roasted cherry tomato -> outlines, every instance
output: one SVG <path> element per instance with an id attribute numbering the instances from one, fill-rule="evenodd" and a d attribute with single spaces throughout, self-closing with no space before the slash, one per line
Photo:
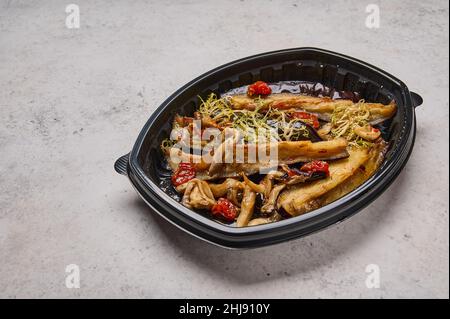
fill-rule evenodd
<path id="1" fill-rule="evenodd" d="M 327 162 L 323 161 L 319 161 L 315 160 L 307 163 L 303 165 L 300 169 L 302 171 L 309 173 L 321 172 L 326 174 L 326 176 L 329 176 L 329 165 Z"/>
<path id="2" fill-rule="evenodd" d="M 292 117 L 297 118 L 303 120 L 314 127 L 316 129 L 317 129 L 321 126 L 320 125 L 317 115 L 312 114 L 305 112 L 299 111 L 301 112 L 296 112 L 292 113 Z"/>
<path id="3" fill-rule="evenodd" d="M 193 164 L 185 162 L 180 162 L 177 169 L 173 174 L 171 178 L 172 183 L 175 187 L 185 183 L 194 178 L 195 178 L 196 174 L 195 168 Z"/>
<path id="4" fill-rule="evenodd" d="M 234 221 L 237 215 L 237 210 L 233 203 L 227 199 L 225 198 L 219 198 L 216 204 L 215 203 L 211 209 L 211 212 L 214 217 L 217 217 L 223 219 L 228 222 L 230 222 Z"/>
<path id="5" fill-rule="evenodd" d="M 268 84 L 262 81 L 258 81 L 251 85 L 250 84 L 247 91 L 247 95 L 251 97 L 261 95 L 259 96 L 263 96 L 270 95 L 272 92 L 271 88 L 268 85 Z"/>

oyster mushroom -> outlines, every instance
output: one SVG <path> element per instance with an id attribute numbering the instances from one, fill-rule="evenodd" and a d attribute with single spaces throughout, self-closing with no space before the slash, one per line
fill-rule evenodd
<path id="1" fill-rule="evenodd" d="M 266 224 L 281 220 L 282 219 L 281 215 L 276 212 L 275 212 L 270 216 L 265 218 L 261 218 L 263 217 L 253 219 L 249 222 L 247 226 L 254 226 Z"/>
<path id="2" fill-rule="evenodd" d="M 273 212 L 275 209 L 276 202 L 278 197 L 281 192 L 286 186 L 286 184 L 281 184 L 274 186 L 266 200 L 266 201 L 262 207 L 261 208 L 261 213 L 266 214 Z"/>
<path id="3" fill-rule="evenodd" d="M 188 208 L 203 209 L 210 209 L 216 202 L 209 186 L 207 182 L 196 179 L 187 182 L 187 183 L 182 200 L 182 204 Z"/>
<path id="4" fill-rule="evenodd" d="M 370 141 L 374 141 L 378 139 L 381 135 L 381 131 L 380 130 L 375 128 L 370 125 L 365 125 L 367 126 L 358 126 L 354 128 L 354 132 L 360 137 L 366 140 Z"/>
<path id="5" fill-rule="evenodd" d="M 236 223 L 237 227 L 242 227 L 247 226 L 253 214 L 253 213 L 255 206 L 256 193 L 248 186 L 247 185 L 244 187 L 244 191 L 243 198 L 241 204 L 241 210 Z"/>

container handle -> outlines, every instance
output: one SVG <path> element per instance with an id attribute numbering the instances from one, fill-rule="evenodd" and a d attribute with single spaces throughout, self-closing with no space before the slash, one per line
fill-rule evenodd
<path id="1" fill-rule="evenodd" d="M 123 175 L 127 175 L 127 171 L 129 159 L 129 153 L 127 154 L 122 156 L 116 160 L 114 164 L 114 168 L 116 172 Z"/>
<path id="2" fill-rule="evenodd" d="M 410 92 L 411 97 L 412 101 L 413 107 L 416 108 L 421 105 L 422 105 L 423 101 L 423 98 L 418 94 L 414 92 Z"/>

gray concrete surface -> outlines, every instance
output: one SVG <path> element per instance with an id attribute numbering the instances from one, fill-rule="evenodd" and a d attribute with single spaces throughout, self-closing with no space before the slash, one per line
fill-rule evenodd
<path id="1" fill-rule="evenodd" d="M 448 162 L 449 142 L 449 106 L 448 1 L 372 1 L 381 7 L 380 29 L 369 29 L 364 26 L 368 1 L 152 1 L 98 1 L 74 0 L 81 8 L 81 29 L 66 29 L 65 22 L 67 1 L 0 0 L 0 297 L 225 297 L 325 298 L 330 297 L 370 298 L 423 297 L 449 298 Z M 216 66 L 238 58 L 265 51 L 298 46 L 314 46 L 334 50 L 368 61 L 396 75 L 424 97 L 425 104 L 417 110 L 418 132 L 415 149 L 407 166 L 389 190 L 361 213 L 339 225 L 305 238 L 271 247 L 247 251 L 228 251 L 206 244 L 178 230 L 147 209 L 125 178 L 116 174 L 112 166 L 117 157 L 129 151 L 139 131 L 150 114 L 170 93 L 194 77 Z M 82 284 L 78 290 L 65 287 L 65 266 L 72 263 L 80 266 Z M 377 264 L 380 269 L 380 289 L 368 289 L 365 284 L 367 264 Z"/>

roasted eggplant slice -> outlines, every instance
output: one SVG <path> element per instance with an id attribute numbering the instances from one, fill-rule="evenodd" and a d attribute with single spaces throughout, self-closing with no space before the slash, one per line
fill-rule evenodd
<path id="1" fill-rule="evenodd" d="M 329 178 L 319 180 L 309 184 L 298 184 L 282 192 L 278 199 L 278 207 L 282 207 L 284 211 L 293 216 L 299 215 L 316 208 L 320 206 L 316 201 L 318 198 L 336 187 L 354 174 L 369 158 L 369 153 L 368 149 L 360 148 L 362 149 L 353 149 L 349 151 L 350 155 L 347 159 L 331 162 L 329 166 L 330 176 Z"/>
<path id="2" fill-rule="evenodd" d="M 369 150 L 369 157 L 365 164 L 359 167 L 355 173 L 349 178 L 345 181 L 330 191 L 326 193 L 316 201 L 322 206 L 326 205 L 336 200 L 352 191 L 364 183 L 367 179 L 371 177 L 380 166 L 384 158 L 388 146 L 389 145 L 385 142 L 381 140 Z"/>
<path id="3" fill-rule="evenodd" d="M 238 177 L 242 173 L 250 175 L 266 170 L 267 171 L 274 167 L 274 163 L 271 157 L 263 158 L 257 158 L 253 164 L 249 159 L 249 154 L 260 154 L 264 152 L 267 154 L 277 154 L 276 158 L 278 161 L 275 166 L 283 164 L 292 164 L 302 162 L 308 162 L 314 160 L 333 160 L 348 157 L 347 146 L 347 141 L 344 139 L 337 139 L 333 140 L 314 143 L 309 141 L 287 142 L 277 142 L 259 145 L 255 144 L 248 144 L 242 145 L 244 158 L 243 163 L 239 163 L 236 159 L 231 163 L 227 163 L 220 156 L 218 161 L 209 164 L 200 157 L 182 152 L 182 150 L 174 148 L 170 150 L 169 164 L 174 171 L 180 162 L 191 162 L 196 161 L 195 166 L 197 173 L 197 178 L 204 180 L 209 180 L 230 177 Z M 230 144 L 228 149 L 224 150 L 230 152 L 236 156 L 236 144 Z M 214 165 L 214 170 L 209 169 Z"/>
<path id="4" fill-rule="evenodd" d="M 232 108 L 237 109 L 242 109 L 253 110 L 257 109 L 262 110 L 266 110 L 270 108 L 282 110 L 299 109 L 316 114 L 317 114 L 321 120 L 330 121 L 332 114 L 337 107 L 354 105 L 354 102 L 350 100 L 334 100 L 328 97 L 316 97 L 297 94 L 282 93 L 270 95 L 259 99 L 251 98 L 246 95 L 237 95 L 229 97 L 229 102 Z M 362 103 L 370 110 L 370 116 L 369 120 L 371 124 L 378 124 L 387 119 L 391 118 L 395 114 L 397 106 L 393 100 L 390 104 L 386 105 L 379 103 Z"/>

